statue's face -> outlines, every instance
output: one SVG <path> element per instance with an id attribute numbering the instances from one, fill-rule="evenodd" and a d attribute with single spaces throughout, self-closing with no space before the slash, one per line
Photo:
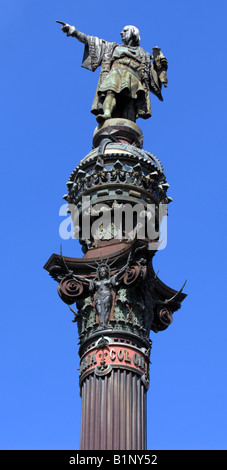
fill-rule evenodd
<path id="1" fill-rule="evenodd" d="M 101 267 L 99 270 L 99 278 L 102 279 L 106 278 L 107 276 L 107 269 L 105 267 Z"/>
<path id="2" fill-rule="evenodd" d="M 130 26 L 125 26 L 122 30 L 120 34 L 121 34 L 121 36 L 123 44 L 127 45 L 129 43 L 131 36 L 131 30 Z"/>

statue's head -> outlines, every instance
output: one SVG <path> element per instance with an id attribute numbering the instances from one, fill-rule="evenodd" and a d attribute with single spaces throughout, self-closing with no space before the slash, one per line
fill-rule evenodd
<path id="1" fill-rule="evenodd" d="M 123 44 L 128 45 L 137 46 L 140 44 L 140 40 L 141 40 L 139 31 L 137 27 L 130 25 L 128 25 L 124 27 L 121 32 L 121 36 Z"/>
<path id="2" fill-rule="evenodd" d="M 104 279 L 109 278 L 109 270 L 108 266 L 104 265 L 100 265 L 98 268 L 98 275 L 99 279 Z"/>

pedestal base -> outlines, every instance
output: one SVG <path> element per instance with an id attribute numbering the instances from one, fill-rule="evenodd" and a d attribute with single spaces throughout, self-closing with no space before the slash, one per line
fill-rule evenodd
<path id="1" fill-rule="evenodd" d="M 96 127 L 93 137 L 93 143 L 94 147 L 98 147 L 100 143 L 103 138 L 112 138 L 116 141 L 128 144 L 132 144 L 141 149 L 143 145 L 143 137 L 142 132 L 139 126 L 134 122 L 127 119 L 121 118 L 113 118 L 107 120 L 102 124 Z"/>

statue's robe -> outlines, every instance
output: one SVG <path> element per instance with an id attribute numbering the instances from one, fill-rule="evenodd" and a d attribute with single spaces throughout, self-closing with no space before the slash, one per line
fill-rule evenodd
<path id="1" fill-rule="evenodd" d="M 89 70 L 94 71 L 101 65 L 101 71 L 91 111 L 95 115 L 102 113 L 103 111 L 102 107 L 107 91 L 112 91 L 118 96 L 121 94 L 135 100 L 136 108 L 136 118 L 140 117 L 146 119 L 151 116 L 150 91 L 154 93 L 160 100 L 163 100 L 161 93 L 162 82 L 158 70 L 156 70 L 154 61 L 152 62 L 151 55 L 139 46 L 132 47 L 115 43 L 111 43 L 93 36 L 88 36 L 88 41 L 85 47 L 84 55 L 82 63 L 82 67 L 86 68 Z"/>

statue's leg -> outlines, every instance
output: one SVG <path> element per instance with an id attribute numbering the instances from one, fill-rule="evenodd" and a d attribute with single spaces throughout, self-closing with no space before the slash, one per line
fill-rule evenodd
<path id="1" fill-rule="evenodd" d="M 112 297 L 107 296 L 105 297 L 96 299 L 96 310 L 98 314 L 99 322 L 99 329 L 101 329 L 106 328 L 108 323 L 111 306 L 112 302 L 111 301 Z"/>
<path id="2" fill-rule="evenodd" d="M 111 296 L 107 296 L 104 300 L 104 322 L 105 326 L 108 324 L 110 313 L 112 305 L 112 294 Z"/>
<path id="3" fill-rule="evenodd" d="M 101 123 L 102 122 L 107 119 L 110 119 L 112 116 L 112 114 L 116 106 L 116 100 L 115 93 L 111 91 L 108 91 L 106 95 L 105 99 L 103 103 L 103 109 L 104 113 L 97 116 L 96 118 L 97 122 Z"/>
<path id="4" fill-rule="evenodd" d="M 98 314 L 99 321 L 100 327 L 102 327 L 103 321 L 103 311 L 102 300 L 98 297 L 96 297 L 95 305 L 97 314 Z"/>
<path id="5" fill-rule="evenodd" d="M 136 122 L 136 104 L 135 100 L 131 98 L 132 99 L 127 99 L 127 101 L 125 101 L 122 112 L 122 117 L 129 120 Z"/>

